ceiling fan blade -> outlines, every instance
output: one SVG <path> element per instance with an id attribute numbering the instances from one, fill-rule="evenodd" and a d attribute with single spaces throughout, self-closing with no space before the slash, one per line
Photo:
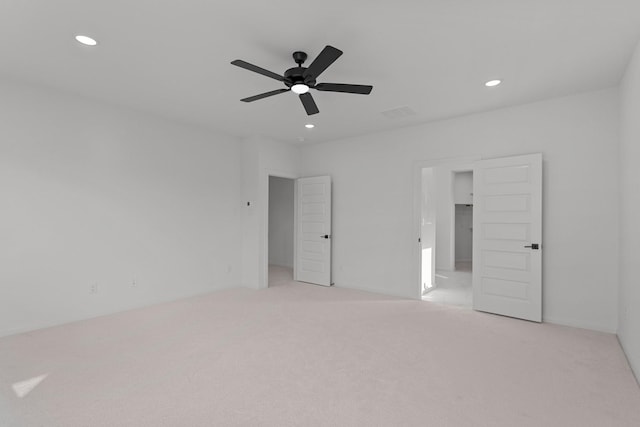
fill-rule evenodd
<path id="1" fill-rule="evenodd" d="M 373 87 L 369 85 L 337 84 L 339 83 L 319 83 L 314 88 L 321 91 L 339 92 L 356 94 L 360 94 L 367 95 L 371 93 Z"/>
<path id="2" fill-rule="evenodd" d="M 308 93 L 300 94 L 299 97 L 308 115 L 311 115 L 319 113 L 319 110 L 311 94 L 307 92 Z"/>
<path id="3" fill-rule="evenodd" d="M 343 54 L 342 51 L 334 47 L 327 45 L 315 59 L 303 74 L 305 78 L 309 76 L 316 78 Z"/>
<path id="4" fill-rule="evenodd" d="M 280 81 L 284 81 L 284 77 L 275 73 L 262 68 L 252 64 L 246 62 L 242 60 L 233 60 L 231 64 L 247 70 L 255 72 L 274 79 Z"/>
<path id="5" fill-rule="evenodd" d="M 275 95 L 289 91 L 291 89 L 286 89 L 282 88 L 284 89 L 280 89 L 268 92 L 253 96 L 247 98 L 241 99 L 241 101 L 246 102 L 252 102 L 258 100 Z"/>

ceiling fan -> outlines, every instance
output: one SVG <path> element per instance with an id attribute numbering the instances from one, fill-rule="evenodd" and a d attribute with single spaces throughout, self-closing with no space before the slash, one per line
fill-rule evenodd
<path id="1" fill-rule="evenodd" d="M 367 95 L 371 93 L 373 87 L 369 85 L 359 85 L 335 83 L 316 83 L 316 79 L 334 62 L 342 55 L 342 51 L 334 47 L 327 45 L 311 64 L 308 68 L 302 66 L 308 57 L 305 52 L 297 51 L 293 53 L 293 58 L 298 66 L 288 69 L 283 76 L 241 60 L 233 60 L 231 64 L 269 77 L 284 83 L 286 87 L 246 98 L 240 100 L 244 102 L 251 102 L 275 95 L 290 91 L 298 94 L 307 114 L 312 115 L 320 112 L 309 90 L 314 89 L 321 91 L 349 93 Z"/>

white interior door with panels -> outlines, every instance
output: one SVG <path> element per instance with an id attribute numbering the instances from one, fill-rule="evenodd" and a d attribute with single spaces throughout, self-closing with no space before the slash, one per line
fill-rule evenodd
<path id="1" fill-rule="evenodd" d="M 326 176 L 297 179 L 297 221 L 295 271 L 295 280 L 326 286 L 331 286 L 331 178 Z"/>
<path id="2" fill-rule="evenodd" d="M 473 272 L 473 307 L 477 310 L 539 322 L 542 316 L 542 154 L 520 156 L 479 161 L 474 165 Z"/>

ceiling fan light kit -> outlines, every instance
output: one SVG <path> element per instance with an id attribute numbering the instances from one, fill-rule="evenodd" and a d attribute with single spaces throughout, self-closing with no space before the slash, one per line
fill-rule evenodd
<path id="1" fill-rule="evenodd" d="M 291 89 L 294 93 L 299 94 L 307 93 L 309 90 L 309 86 L 305 85 L 307 84 L 298 83 L 292 86 L 291 85 Z"/>
<path id="2" fill-rule="evenodd" d="M 298 66 L 288 69 L 283 76 L 241 60 L 233 60 L 231 64 L 282 82 L 286 87 L 246 98 L 240 100 L 244 102 L 251 102 L 289 91 L 297 93 L 307 114 L 312 115 L 320 112 L 309 90 L 312 89 L 329 92 L 338 92 L 367 95 L 371 93 L 373 87 L 369 85 L 360 85 L 336 83 L 321 83 L 317 84 L 316 79 L 344 53 L 332 46 L 327 45 L 311 64 L 308 68 L 302 66 L 308 57 L 305 52 L 297 51 L 293 53 L 293 58 Z"/>

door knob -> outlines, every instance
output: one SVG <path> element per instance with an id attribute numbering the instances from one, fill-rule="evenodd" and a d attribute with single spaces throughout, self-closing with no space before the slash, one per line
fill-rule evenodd
<path id="1" fill-rule="evenodd" d="M 322 235 L 321 238 L 328 239 L 330 238 L 330 235 L 326 234 L 328 235 Z"/>
<path id="2" fill-rule="evenodd" d="M 530 244 L 532 245 L 527 245 L 523 247 L 525 248 L 529 248 L 533 250 L 538 250 L 539 248 L 539 244 L 535 243 Z"/>

